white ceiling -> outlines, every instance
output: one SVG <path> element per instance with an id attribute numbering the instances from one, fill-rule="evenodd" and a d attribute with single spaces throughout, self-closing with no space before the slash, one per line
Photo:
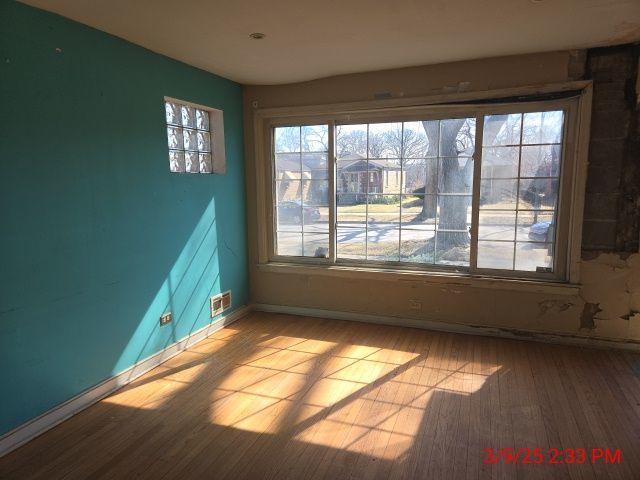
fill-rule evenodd
<path id="1" fill-rule="evenodd" d="M 245 84 L 270 84 L 294 82 L 340 74 L 497 56 L 617 44 L 640 40 L 640 0 L 292 0 L 26 0 L 25 3 L 51 11 L 115 35 L 167 56 Z M 253 32 L 265 32 L 266 38 L 254 41 L 247 36 Z"/>

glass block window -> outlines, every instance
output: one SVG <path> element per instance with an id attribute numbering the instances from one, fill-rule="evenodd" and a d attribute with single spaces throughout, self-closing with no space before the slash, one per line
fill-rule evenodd
<path id="1" fill-rule="evenodd" d="M 213 173 L 212 150 L 212 135 L 210 111 L 190 105 L 171 100 L 166 100 L 165 105 L 169 154 L 169 166 L 171 172 L 180 173 Z"/>

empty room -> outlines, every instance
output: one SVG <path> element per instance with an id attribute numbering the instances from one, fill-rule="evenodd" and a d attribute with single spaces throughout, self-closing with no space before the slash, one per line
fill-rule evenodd
<path id="1" fill-rule="evenodd" d="M 242 0 L 0 0 L 0 373 L 0 479 L 425 480 L 492 479 L 640 479 L 640 0 L 358 0 L 344 1 Z"/>

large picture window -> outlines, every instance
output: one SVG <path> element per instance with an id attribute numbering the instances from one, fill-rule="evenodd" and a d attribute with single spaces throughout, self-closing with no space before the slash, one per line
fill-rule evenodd
<path id="1" fill-rule="evenodd" d="M 379 113 L 369 120 L 361 116 L 274 126 L 271 134 L 274 216 L 273 257 L 290 261 L 311 257 L 310 261 L 350 265 L 369 264 L 403 268 L 487 272 L 510 276 L 556 278 L 564 276 L 568 230 L 561 225 L 568 217 L 569 202 L 562 197 L 563 174 L 566 161 L 567 101 L 495 107 L 453 108 L 450 114 L 401 114 L 393 111 L 388 118 Z"/>

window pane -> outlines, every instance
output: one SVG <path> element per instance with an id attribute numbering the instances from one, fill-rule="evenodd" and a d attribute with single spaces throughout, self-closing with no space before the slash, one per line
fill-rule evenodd
<path id="1" fill-rule="evenodd" d="M 277 251 L 278 255 L 293 256 L 302 256 L 303 249 L 302 248 L 302 234 L 300 233 L 277 231 Z"/>
<path id="2" fill-rule="evenodd" d="M 446 157 L 438 159 L 438 193 L 447 194 L 471 194 L 473 182 L 473 162 L 471 158 L 467 157 Z"/>
<path id="3" fill-rule="evenodd" d="M 402 123 L 397 122 L 395 123 L 373 123 L 369 125 L 368 146 L 368 152 L 369 158 L 376 159 L 401 158 L 402 132 Z"/>
<path id="4" fill-rule="evenodd" d="M 420 230 L 406 229 L 403 227 L 401 233 L 400 260 L 404 262 L 435 264 L 434 256 L 435 252 L 435 232 L 432 227 L 430 230 Z"/>
<path id="5" fill-rule="evenodd" d="M 328 179 L 328 171 L 327 154 L 318 152 L 318 153 L 301 153 L 302 163 L 302 174 L 304 178 L 316 180 Z"/>
<path id="6" fill-rule="evenodd" d="M 303 215 L 304 225 L 304 231 L 310 233 L 319 231 L 328 232 L 329 226 L 329 219 L 328 214 L 329 210 L 328 203 L 328 181 L 324 180 L 318 181 L 312 181 L 304 180 L 302 186 Z"/>
<path id="7" fill-rule="evenodd" d="M 199 173 L 199 160 L 197 152 L 185 152 L 185 167 L 187 172 L 192 173 Z"/>
<path id="8" fill-rule="evenodd" d="M 275 148 L 275 152 L 301 152 L 300 137 L 300 127 L 295 127 L 278 127 L 274 129 Z"/>
<path id="9" fill-rule="evenodd" d="M 517 180 L 491 179 L 481 179 L 480 208 L 487 209 L 515 209 L 516 205 Z"/>
<path id="10" fill-rule="evenodd" d="M 337 237 L 337 256 L 340 258 L 366 260 L 366 230 L 363 228 L 347 228 L 338 226 L 336 231 Z"/>
<path id="11" fill-rule="evenodd" d="M 558 191 L 558 178 L 536 178 L 534 179 L 524 179 L 520 180 L 518 209 L 546 209 L 551 210 L 555 209 Z"/>
<path id="12" fill-rule="evenodd" d="M 199 156 L 199 168 L 201 173 L 212 173 L 212 163 L 211 154 L 209 153 L 200 153 Z"/>
<path id="13" fill-rule="evenodd" d="M 302 152 L 328 152 L 328 125 L 315 125 L 313 126 L 305 126 L 301 127 L 302 143 Z"/>
<path id="14" fill-rule="evenodd" d="M 188 129 L 184 128 L 183 130 L 183 134 L 184 150 L 198 151 L 198 145 L 196 133 L 196 130 Z"/>
<path id="15" fill-rule="evenodd" d="M 210 131 L 209 120 L 209 112 L 204 110 L 196 109 L 196 127 L 201 130 Z"/>
<path id="16" fill-rule="evenodd" d="M 192 107 L 182 105 L 182 123 L 183 127 L 194 128 L 196 127 L 195 109 Z"/>
<path id="17" fill-rule="evenodd" d="M 276 211 L 277 215 L 277 229 L 289 231 L 301 231 L 303 222 L 303 212 L 301 194 L 301 182 L 297 180 L 276 181 L 276 187 L 277 207 Z"/>
<path id="18" fill-rule="evenodd" d="M 367 255 L 367 260 L 384 261 L 399 261 L 399 238 L 400 230 L 391 225 L 383 226 L 374 225 L 376 226 L 369 226 L 368 232 Z"/>
<path id="19" fill-rule="evenodd" d="M 524 114 L 523 127 L 523 144 L 560 143 L 562 139 L 563 119 L 563 111 L 550 111 L 548 112 L 536 112 Z"/>
<path id="20" fill-rule="evenodd" d="M 469 265 L 470 241 L 469 229 L 471 222 L 471 196 L 461 195 L 438 196 L 438 206 L 436 230 L 436 263 L 448 265 Z"/>
<path id="21" fill-rule="evenodd" d="M 368 163 L 366 159 L 360 159 L 356 160 L 339 160 L 337 163 L 337 169 L 336 188 L 338 193 L 366 194 L 368 186 Z"/>
<path id="22" fill-rule="evenodd" d="M 482 178 L 516 178 L 518 175 L 519 147 L 490 147 L 488 148 L 483 148 L 482 163 Z"/>
<path id="23" fill-rule="evenodd" d="M 178 104 L 171 102 L 165 102 L 166 120 L 167 124 L 177 125 L 181 125 L 181 108 Z"/>
<path id="24" fill-rule="evenodd" d="M 459 119 L 449 119 L 440 121 L 440 145 L 439 156 L 443 157 L 472 156 L 474 152 L 475 142 L 475 118 L 463 118 Z"/>
<path id="25" fill-rule="evenodd" d="M 371 194 L 374 191 L 378 193 L 389 194 L 397 194 L 401 193 L 401 181 L 402 177 L 401 172 L 401 163 L 400 159 L 387 159 L 383 160 L 369 160 L 370 172 L 375 172 L 375 175 L 371 178 L 375 179 L 375 184 L 369 186 Z"/>
<path id="26" fill-rule="evenodd" d="M 302 196 L 304 205 L 324 206 L 328 205 L 328 180 L 303 180 L 302 185 Z"/>
<path id="27" fill-rule="evenodd" d="M 421 194 L 425 193 L 430 194 L 436 193 L 437 189 L 437 159 L 432 159 L 416 158 L 414 159 L 404 159 L 402 165 L 404 178 L 402 182 L 403 192 Z"/>
<path id="28" fill-rule="evenodd" d="M 485 241 L 478 241 L 478 268 L 498 269 L 513 270 L 514 248 L 514 242 Z"/>
<path id="29" fill-rule="evenodd" d="M 524 241 L 547 242 L 553 242 L 555 237 L 555 232 L 554 213 L 549 211 L 518 211 L 518 218 L 517 240 Z"/>
<path id="30" fill-rule="evenodd" d="M 321 234 L 309 233 L 304 232 L 303 239 L 303 255 L 306 256 L 318 258 L 327 258 L 329 250 L 329 237 L 328 232 L 322 233 Z"/>
<path id="31" fill-rule="evenodd" d="M 424 127 L 423 122 L 404 122 L 403 127 L 403 152 L 402 157 L 406 159 L 412 159 L 423 158 L 427 156 L 429 149 L 429 142 Z M 435 157 L 435 152 L 431 155 Z"/>
<path id="32" fill-rule="evenodd" d="M 512 211 L 486 210 L 479 211 L 479 232 L 478 236 L 479 240 L 507 240 L 514 241 L 515 234 L 516 212 Z"/>
<path id="33" fill-rule="evenodd" d="M 366 158 L 367 154 L 367 124 L 361 124 L 359 125 L 340 125 L 336 126 L 336 157 L 339 159 L 347 159 L 352 160 Z"/>
<path id="34" fill-rule="evenodd" d="M 402 228 L 435 230 L 435 221 L 437 206 L 437 197 L 434 195 L 421 196 L 402 196 L 402 207 L 401 220 Z"/>
<path id="35" fill-rule="evenodd" d="M 370 226 L 375 228 L 380 227 L 385 227 L 398 226 L 400 211 L 400 195 L 368 195 L 368 214 L 367 221 Z"/>
<path id="36" fill-rule="evenodd" d="M 339 226 L 364 228 L 366 224 L 366 213 L 367 207 L 365 198 L 356 195 L 340 194 L 337 197 L 337 222 Z"/>
<path id="37" fill-rule="evenodd" d="M 467 232 L 471 222 L 471 195 L 445 195 L 443 196 L 438 196 L 437 227 L 438 230 L 445 230 Z"/>
<path id="38" fill-rule="evenodd" d="M 211 150 L 210 134 L 208 132 L 198 131 L 197 134 L 197 147 L 199 151 L 204 152 L 210 152 Z"/>
<path id="39" fill-rule="evenodd" d="M 469 234 L 466 232 L 458 232 L 436 231 L 436 263 L 440 265 L 465 266 L 469 266 L 469 260 L 470 250 L 469 246 L 470 242 Z"/>
<path id="40" fill-rule="evenodd" d="M 560 155 L 560 145 L 548 145 L 544 146 L 522 146 L 522 152 L 521 169 L 520 176 L 525 177 L 554 177 L 559 175 Z"/>
<path id="41" fill-rule="evenodd" d="M 560 166 L 562 146 L 563 111 L 536 112 L 512 115 L 485 116 L 483 160 L 479 221 L 478 267 L 543 272 L 553 264 L 553 243 L 555 239 L 555 212 L 558 196 Z M 511 147 L 488 147 L 490 143 L 501 145 L 522 145 Z M 519 177 L 512 180 L 503 177 Z"/>
<path id="42" fill-rule="evenodd" d="M 183 141 L 182 128 L 169 126 L 167 128 L 168 141 L 168 145 L 170 149 L 183 149 Z"/>
<path id="43" fill-rule="evenodd" d="M 495 115 L 488 115 L 484 117 L 483 138 L 483 146 L 487 147 L 491 146 L 506 145 L 520 145 L 522 114 Z"/>
<path id="44" fill-rule="evenodd" d="M 281 180 L 300 179 L 301 177 L 300 153 L 275 153 L 276 176 L 276 180 Z"/>
<path id="45" fill-rule="evenodd" d="M 180 151 L 169 151 L 170 167 L 170 171 L 175 172 L 185 172 L 185 163 L 184 152 Z"/>
<path id="46" fill-rule="evenodd" d="M 518 242 L 516 245 L 516 257 L 515 266 L 516 270 L 529 271 L 538 271 L 541 269 L 551 268 L 553 265 L 553 244 L 529 243 L 524 243 Z"/>

